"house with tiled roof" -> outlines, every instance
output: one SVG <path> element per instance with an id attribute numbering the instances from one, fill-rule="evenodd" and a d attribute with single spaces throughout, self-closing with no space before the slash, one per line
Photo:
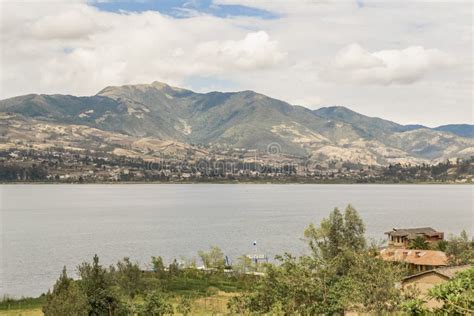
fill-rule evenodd
<path id="1" fill-rule="evenodd" d="M 410 287 L 416 288 L 419 292 L 419 294 L 422 298 L 427 300 L 426 307 L 431 308 L 435 307 L 439 307 L 440 303 L 434 300 L 427 297 L 428 291 L 435 286 L 446 282 L 450 280 L 458 273 L 469 269 L 473 267 L 473 265 L 464 265 L 462 266 L 442 267 L 435 269 L 421 272 L 404 278 L 401 284 L 402 288 L 406 289 Z"/>
<path id="2" fill-rule="evenodd" d="M 394 228 L 390 231 L 384 233 L 388 236 L 388 248 L 408 248 L 410 242 L 414 240 L 418 237 L 423 237 L 427 243 L 435 243 L 444 240 L 444 233 L 436 230 L 430 227 L 422 227 L 420 228 L 403 228 L 405 229 Z"/>
<path id="3" fill-rule="evenodd" d="M 441 251 L 431 250 L 402 249 L 390 248 L 386 248 L 381 250 L 380 255 L 383 260 L 387 261 L 396 262 L 400 263 L 407 264 L 411 272 L 415 273 L 420 272 L 431 270 L 438 268 L 444 267 L 448 265 L 448 259 L 445 253 Z"/>

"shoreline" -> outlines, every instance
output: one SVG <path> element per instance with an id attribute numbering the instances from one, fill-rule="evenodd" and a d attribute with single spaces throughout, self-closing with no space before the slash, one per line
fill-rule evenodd
<path id="1" fill-rule="evenodd" d="M 0 182 L 0 185 L 77 185 L 128 185 L 132 184 L 141 185 L 145 184 L 154 185 L 197 185 L 206 184 L 229 185 L 249 184 L 258 185 L 461 185 L 459 186 L 468 185 L 474 185 L 472 182 L 464 182 L 466 183 L 448 181 L 444 182 L 372 182 L 368 183 L 360 182 L 362 183 L 354 182 L 306 182 L 302 181 L 298 182 L 270 181 L 190 181 L 139 181 L 101 182 L 86 182 L 82 183 L 78 182 L 57 182 L 35 181 L 17 181 L 13 182 Z"/>

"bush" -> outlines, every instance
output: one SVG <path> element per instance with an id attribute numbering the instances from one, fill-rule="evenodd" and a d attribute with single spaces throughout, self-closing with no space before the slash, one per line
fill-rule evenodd
<path id="1" fill-rule="evenodd" d="M 148 316 L 159 316 L 169 314 L 173 314 L 173 309 L 172 305 L 168 302 L 168 298 L 164 294 L 159 291 L 153 291 L 146 296 L 144 303 L 139 310 L 139 315 Z"/>
<path id="2" fill-rule="evenodd" d="M 458 265 L 469 264 L 474 258 L 474 248 L 472 242 L 470 241 L 466 231 L 462 231 L 459 237 L 451 236 L 446 247 L 446 253 L 449 259 L 449 263 L 452 265 Z"/>
<path id="3" fill-rule="evenodd" d="M 322 220 L 320 226 L 310 225 L 304 233 L 311 251 L 311 255 L 302 256 L 297 258 L 289 254 L 277 257 L 280 265 L 267 265 L 266 275 L 258 280 L 250 292 L 229 301 L 229 308 L 235 313 L 270 313 L 277 312 L 290 315 L 294 314 L 307 315 L 330 314 L 343 314 L 348 311 L 375 312 L 379 313 L 395 311 L 398 306 L 400 298 L 400 291 L 394 286 L 401 278 L 401 272 L 391 264 L 383 261 L 377 257 L 378 252 L 368 246 L 364 236 L 364 225 L 356 210 L 349 205 L 343 214 L 336 208 L 328 218 Z"/>
<path id="4" fill-rule="evenodd" d="M 213 286 L 209 286 L 211 287 L 208 287 L 206 291 L 206 295 L 209 296 L 217 295 L 219 292 L 219 288 Z"/>
<path id="5" fill-rule="evenodd" d="M 79 288 L 74 280 L 68 278 L 65 267 L 64 266 L 62 273 L 53 288 L 53 292 L 46 295 L 46 302 L 42 309 L 45 316 L 71 315 L 72 316 L 85 316 L 89 314 L 89 307 L 87 297 Z"/>
<path id="6" fill-rule="evenodd" d="M 192 311 L 192 303 L 190 298 L 186 296 L 182 296 L 180 299 L 180 300 L 177 307 L 177 312 L 182 313 L 180 314 L 186 315 L 190 314 Z"/>
<path id="7" fill-rule="evenodd" d="M 474 268 L 470 268 L 470 269 L 459 273 L 452 279 L 446 283 L 440 284 L 429 290 L 429 297 L 433 298 L 439 301 L 443 304 L 436 312 L 440 314 L 446 314 L 453 315 L 458 314 L 463 315 L 474 314 Z"/>

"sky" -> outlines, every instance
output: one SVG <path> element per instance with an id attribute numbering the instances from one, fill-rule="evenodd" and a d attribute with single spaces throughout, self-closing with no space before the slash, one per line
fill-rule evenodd
<path id="1" fill-rule="evenodd" d="M 363 114 L 380 117 L 405 124 L 423 124 L 431 127 L 451 123 L 473 123 L 473 24 L 473 7 L 471 1 L 317 0 L 198 0 L 128 1 L 86 0 L 14 1 L 0 0 L 0 99 L 31 93 L 92 95 L 108 85 L 138 84 L 159 81 L 200 92 L 253 90 L 290 103 L 314 109 L 334 105 L 346 106 Z"/>

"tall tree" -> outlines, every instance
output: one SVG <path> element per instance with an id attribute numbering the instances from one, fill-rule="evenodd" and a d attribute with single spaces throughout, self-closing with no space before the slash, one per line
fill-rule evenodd
<path id="1" fill-rule="evenodd" d="M 446 253 L 449 259 L 449 263 L 452 265 L 459 265 L 471 263 L 474 258 L 474 246 L 473 242 L 469 240 L 469 236 L 465 230 L 463 230 L 459 237 L 455 236 L 451 236 L 448 241 L 446 248 Z"/>
<path id="2" fill-rule="evenodd" d="M 159 274 L 164 272 L 165 270 L 165 266 L 163 260 L 161 256 L 155 257 L 153 255 L 152 259 L 153 271 L 154 271 Z"/>
<path id="3" fill-rule="evenodd" d="M 80 290 L 75 281 L 71 279 L 67 276 L 66 267 L 64 267 L 62 272 L 55 284 L 52 292 L 48 292 L 46 296 L 46 302 L 43 308 L 43 313 L 47 316 L 58 316 L 63 315 L 80 316 L 84 316 L 88 315 L 89 309 L 87 298 Z"/>
<path id="4" fill-rule="evenodd" d="M 99 263 L 99 258 L 95 254 L 92 264 L 85 262 L 78 267 L 80 279 L 79 284 L 81 289 L 87 297 L 89 308 L 89 315 L 93 316 L 106 315 L 114 315 L 121 307 L 121 303 L 115 292 L 111 290 L 111 276 L 108 274 L 107 269 L 103 268 Z"/>
<path id="5" fill-rule="evenodd" d="M 319 226 L 311 225 L 305 230 L 305 237 L 312 251 L 312 256 L 293 257 L 289 254 L 279 257 L 280 265 L 268 265 L 265 275 L 249 293 L 231 300 L 230 305 L 232 311 L 239 313 L 255 312 L 260 313 L 275 313 L 308 315 L 327 314 L 342 314 L 346 311 L 378 312 L 393 311 L 398 304 L 400 292 L 395 285 L 401 278 L 401 273 L 393 265 L 378 258 L 378 251 L 368 247 L 364 236 L 365 229 L 363 222 L 354 208 L 348 205 L 343 216 L 337 208 L 326 218 L 322 220 Z"/>
<path id="6" fill-rule="evenodd" d="M 133 299 L 135 296 L 144 290 L 144 285 L 142 277 L 142 273 L 137 263 L 132 263 L 128 257 L 125 257 L 123 260 L 118 262 L 116 266 L 115 276 L 115 280 L 117 284 L 123 292 L 126 295 Z"/>
<path id="7" fill-rule="evenodd" d="M 349 204 L 346 208 L 344 214 L 344 232 L 345 246 L 350 249 L 354 251 L 360 251 L 364 250 L 366 246 L 365 231 L 365 226 L 357 211 Z"/>
<path id="8" fill-rule="evenodd" d="M 329 217 L 322 220 L 319 227 L 314 226 L 314 224 L 310 224 L 308 228 L 305 230 L 304 234 L 311 249 L 315 257 L 320 257 L 324 259 L 331 259 L 336 257 L 344 246 L 344 219 L 338 208 L 336 208 L 330 213 Z"/>
<path id="9" fill-rule="evenodd" d="M 201 251 L 197 252 L 202 261 L 205 267 L 208 268 L 219 270 L 223 270 L 225 265 L 225 260 L 224 255 L 222 251 L 219 247 L 213 245 L 209 251 L 210 252 Z"/>

